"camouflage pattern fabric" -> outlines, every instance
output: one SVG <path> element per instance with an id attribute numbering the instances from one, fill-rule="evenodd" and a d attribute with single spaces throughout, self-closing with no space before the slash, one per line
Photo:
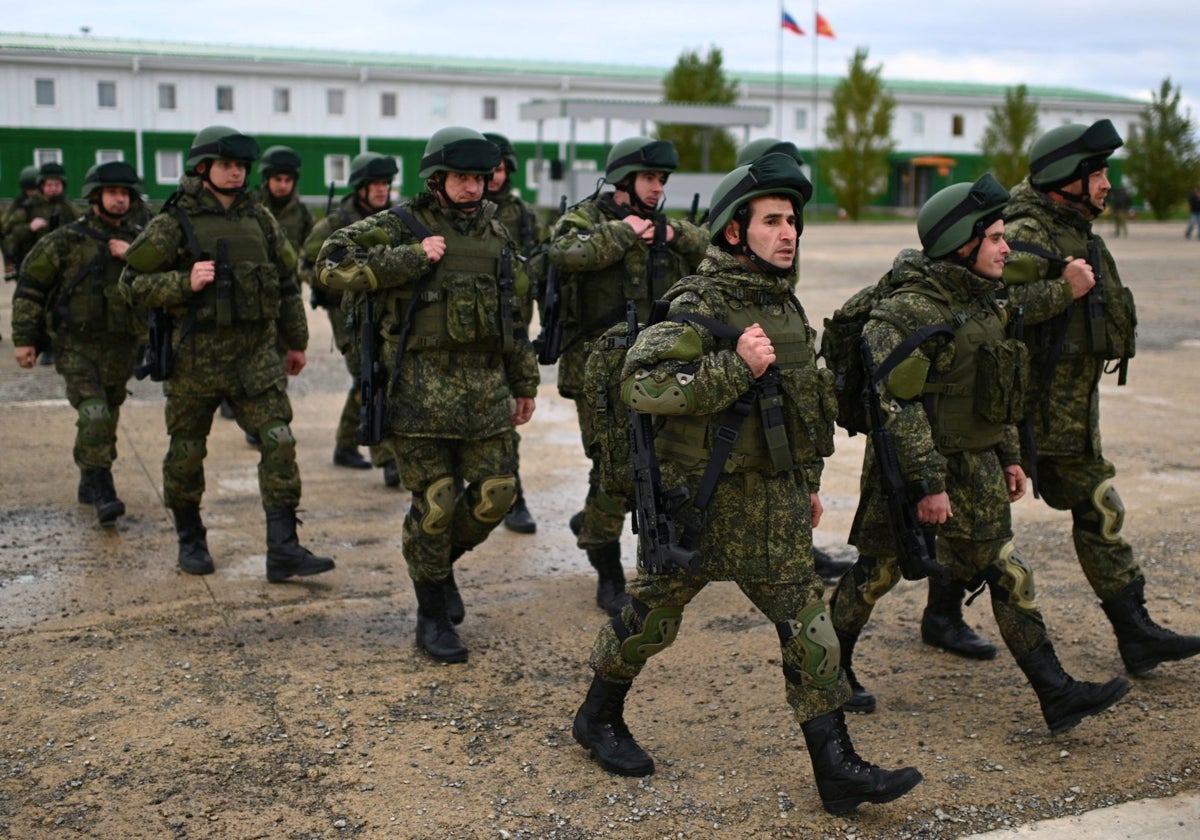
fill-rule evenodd
<path id="1" fill-rule="evenodd" d="M 115 459 L 119 408 L 126 399 L 126 384 L 132 375 L 145 322 L 145 314 L 132 308 L 120 294 L 119 281 L 123 263 L 108 254 L 105 244 L 68 225 L 41 237 L 23 263 L 13 303 L 13 337 L 15 346 L 36 346 L 48 326 L 52 330 L 56 370 L 64 378 L 68 403 L 79 412 L 74 450 L 74 462 L 83 468 L 110 468 Z M 113 227 L 91 212 L 81 217 L 78 225 L 110 238 L 132 242 L 141 229 L 127 219 Z"/>
<path id="2" fill-rule="evenodd" d="M 697 546 L 703 559 L 700 574 L 652 575 L 639 565 L 638 577 L 627 587 L 631 597 L 652 611 L 663 607 L 681 609 L 710 581 L 733 580 L 773 624 L 795 621 L 814 606 L 823 611 L 823 585 L 813 568 L 810 494 L 817 492 L 821 468 L 814 452 L 818 442 L 789 435 L 795 469 L 773 474 L 769 468 L 742 468 L 721 474 Z M 668 378 L 684 367 L 695 371 L 696 414 L 719 415 L 750 387 L 753 380 L 747 365 L 726 342 L 720 343 L 702 326 L 665 322 L 644 329 L 626 357 L 626 373 L 642 369 Z M 671 313 L 694 312 L 717 318 L 729 307 L 745 306 L 748 320 L 768 319 L 767 307 L 783 307 L 791 289 L 790 278 L 773 278 L 748 268 L 731 256 L 713 247 L 695 275 L 680 282 L 689 289 L 672 300 Z M 787 701 L 801 723 L 834 710 L 849 698 L 848 682 L 838 668 L 828 684 L 787 680 Z M 603 679 L 627 684 L 643 667 L 624 656 L 611 622 L 604 624 L 593 646 L 590 664 Z M 665 488 L 686 484 L 694 495 L 704 465 L 679 464 L 659 450 Z M 791 390 L 804 376 L 784 377 L 784 412 L 792 413 L 816 395 Z M 781 643 L 783 662 L 795 672 L 804 672 L 803 647 L 794 639 Z M 643 622 L 634 606 L 626 605 L 620 619 L 633 634 L 641 632 Z M 800 339 L 808 345 L 807 357 L 799 367 L 816 371 L 814 346 L 805 322 Z M 687 506 L 680 514 L 681 528 L 697 513 Z M 700 343 L 680 341 L 683 331 L 695 331 Z M 696 347 L 695 357 L 681 358 L 680 347 Z M 757 293 L 778 303 L 747 302 Z M 746 424 L 760 423 L 757 412 L 753 410 Z M 827 654 L 837 657 L 836 644 Z"/>
<path id="3" fill-rule="evenodd" d="M 161 212 L 131 246 L 122 282 L 131 300 L 146 308 L 164 308 L 173 316 L 176 363 L 173 373 L 165 383 L 167 429 L 171 439 L 164 461 L 164 498 L 169 507 L 199 501 L 204 491 L 203 456 L 214 412 L 224 398 L 233 406 L 240 427 L 263 438 L 259 466 L 260 494 L 266 509 L 296 508 L 301 494 L 300 474 L 295 464 L 295 442 L 288 425 L 293 415 L 286 391 L 286 377 L 280 349 L 305 351 L 308 339 L 306 315 L 294 277 L 297 253 L 271 215 L 247 194 L 240 194 L 226 210 L 195 175 L 181 178 L 178 206 L 190 217 L 211 216 L 206 222 L 219 231 L 224 224 L 233 232 L 245 233 L 247 218 L 258 222 L 248 229 L 261 232 L 273 275 L 277 280 L 278 316 L 272 320 L 238 320 L 228 327 L 196 318 L 195 303 L 204 293 L 192 293 L 189 277 L 195 258 L 174 211 Z"/>
<path id="4" fill-rule="evenodd" d="M 267 208 L 279 223 L 289 241 L 298 252 L 314 227 L 314 218 L 311 212 L 295 192 L 281 200 L 275 198 L 264 183 L 253 194 L 254 198 Z"/>
<path id="5" fill-rule="evenodd" d="M 1046 393 L 1037 406 L 1030 406 L 1032 430 L 1037 449 L 1039 492 L 1050 507 L 1066 511 L 1088 503 L 1095 488 L 1115 476 L 1115 467 L 1103 457 L 1100 428 L 1100 379 L 1105 367 L 1102 358 L 1083 354 L 1062 354 L 1050 375 L 1051 349 L 1059 317 L 1071 304 L 1071 295 L 1059 265 L 1033 254 L 1040 279 L 1008 288 L 1013 303 L 1025 307 L 1025 338 L 1031 352 L 1031 382 L 1036 385 L 1048 379 Z M 1056 203 L 1031 186 L 1027 178 L 1014 188 L 1006 215 L 1006 237 L 1013 242 L 1028 242 L 1057 254 L 1084 255 L 1087 243 L 1094 243 L 1099 252 L 1105 295 L 1121 294 L 1123 288 L 1114 258 L 1090 222 L 1078 210 Z M 1117 595 L 1142 574 L 1128 543 L 1117 533 L 1108 541 L 1087 530 L 1072 529 L 1078 559 L 1096 595 L 1103 601 Z M 1030 455 L 1026 450 L 1022 459 L 1028 471 Z"/>
<path id="6" fill-rule="evenodd" d="M 2 245 L 4 255 L 16 257 L 17 266 L 34 244 L 53 230 L 63 226 L 79 217 L 83 211 L 63 195 L 48 198 L 37 191 L 27 202 L 15 203 L 3 220 Z M 45 219 L 52 223 L 38 231 L 31 230 L 29 224 L 36 218 Z"/>

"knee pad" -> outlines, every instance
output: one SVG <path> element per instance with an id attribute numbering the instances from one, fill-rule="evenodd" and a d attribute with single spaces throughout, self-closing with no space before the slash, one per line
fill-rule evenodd
<path id="1" fill-rule="evenodd" d="M 999 573 L 997 579 L 988 581 L 993 591 L 993 596 L 1017 609 L 1028 611 L 1035 609 L 1035 589 L 1031 570 L 1027 562 L 1016 549 L 1014 544 L 1010 541 L 1001 548 L 998 560 Z"/>
<path id="2" fill-rule="evenodd" d="M 621 616 L 613 619 L 614 628 L 621 642 L 621 656 L 628 664 L 639 665 L 644 664 L 649 658 L 672 644 L 677 636 L 682 617 L 683 608 L 679 607 L 660 607 L 647 611 L 642 618 L 642 631 L 631 635 Z M 640 615 L 635 605 L 633 612 Z"/>
<path id="3" fill-rule="evenodd" d="M 473 500 L 471 512 L 475 519 L 486 524 L 496 524 L 502 519 L 511 507 L 517 496 L 516 479 L 514 475 L 491 476 L 468 488 L 468 497 Z"/>
<path id="4" fill-rule="evenodd" d="M 1077 529 L 1097 534 L 1106 542 L 1114 542 L 1118 541 L 1124 518 L 1125 509 L 1111 479 L 1106 479 L 1092 489 L 1088 500 L 1077 505 L 1072 508 L 1073 523 Z"/>
<path id="5" fill-rule="evenodd" d="M 421 529 L 424 533 L 435 536 L 445 533 L 450 525 L 457 498 L 453 476 L 444 476 L 433 481 L 422 493 L 426 508 L 419 520 Z"/>
<path id="6" fill-rule="evenodd" d="M 109 406 L 104 400 L 96 399 L 89 399 L 82 401 L 77 410 L 78 415 L 77 426 L 83 439 L 92 443 L 104 443 L 112 439 L 115 434 L 115 422 Z"/>
<path id="7" fill-rule="evenodd" d="M 174 469 L 183 472 L 193 472 L 201 469 L 206 455 L 206 442 L 201 439 L 190 439 L 172 438 L 169 445 L 167 457 L 169 462 Z"/>
<path id="8" fill-rule="evenodd" d="M 263 462 L 269 469 L 279 472 L 289 469 L 295 463 L 295 446 L 296 442 L 288 425 L 281 421 L 274 421 L 264 426 L 261 431 Z"/>
<path id="9" fill-rule="evenodd" d="M 830 617 L 823 602 L 817 602 L 804 609 L 798 619 L 777 623 L 776 628 L 785 654 L 783 669 L 786 678 L 796 685 L 824 687 L 831 685 L 838 679 L 840 671 L 840 645 Z M 786 654 L 790 652 L 801 661 L 798 670 L 787 662 Z"/>
<path id="10" fill-rule="evenodd" d="M 879 598 L 891 590 L 901 580 L 897 562 L 882 562 L 871 557 L 861 556 L 851 570 L 852 580 L 864 603 L 873 607 Z"/>

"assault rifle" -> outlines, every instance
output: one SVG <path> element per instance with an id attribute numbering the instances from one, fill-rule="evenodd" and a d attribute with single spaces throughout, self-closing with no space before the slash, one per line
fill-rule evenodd
<path id="1" fill-rule="evenodd" d="M 684 569 L 692 573 L 698 573 L 701 559 L 699 551 L 681 545 L 673 515 L 687 500 L 687 489 L 682 487 L 664 493 L 654 443 L 653 416 L 629 409 L 630 452 L 632 457 L 634 497 L 632 528 L 638 539 L 640 561 L 649 573 L 668 574 Z M 638 334 L 637 308 L 633 299 L 626 303 L 627 347 L 632 345 Z M 653 323 L 665 316 L 667 301 L 654 301 L 649 322 Z"/>
<path id="2" fill-rule="evenodd" d="M 134 372 L 136 378 L 141 381 L 148 376 L 152 381 L 159 382 L 168 380 L 174 367 L 174 358 L 172 342 L 173 319 L 165 309 L 154 308 L 149 310 L 148 321 L 148 340 L 142 352 L 142 357 Z"/>
<path id="3" fill-rule="evenodd" d="M 556 363 L 562 351 L 562 290 L 558 269 L 547 257 L 548 265 L 546 273 L 545 287 L 541 309 L 541 321 L 540 332 L 533 342 L 539 364 L 548 365 Z M 564 195 L 560 198 L 559 217 L 565 215 L 568 198 Z"/>
<path id="4" fill-rule="evenodd" d="M 924 481 L 906 482 L 902 473 L 892 432 L 886 425 L 886 418 L 881 403 L 882 376 L 877 374 L 868 342 L 860 338 L 860 349 L 867 378 L 864 398 L 870 420 L 870 436 L 879 467 L 888 523 L 897 553 L 899 567 L 904 579 L 919 580 L 929 576 L 945 582 L 950 572 L 936 558 L 936 526 L 921 523 L 916 514 L 916 504 L 930 492 Z M 890 357 L 882 366 L 886 369 L 891 361 Z"/>
<path id="5" fill-rule="evenodd" d="M 360 330 L 360 414 L 359 425 L 356 431 L 356 439 L 359 444 L 377 445 L 382 441 L 386 398 L 386 378 L 377 345 L 378 340 L 376 328 L 376 293 L 370 292 L 363 296 Z"/>
<path id="6" fill-rule="evenodd" d="M 219 237 L 216 242 L 216 257 L 214 263 L 215 276 L 214 283 L 216 298 L 216 322 L 219 327 L 233 326 L 233 269 L 230 261 L 228 240 L 224 237 Z"/>
<path id="7" fill-rule="evenodd" d="M 329 216 L 333 210 L 335 194 L 335 181 L 330 180 L 325 211 L 325 216 Z"/>
<path id="8" fill-rule="evenodd" d="M 514 280 L 512 258 L 512 252 L 507 246 L 501 250 L 500 269 L 498 277 L 499 309 L 501 337 L 501 350 L 505 353 L 511 352 L 514 340 Z"/>

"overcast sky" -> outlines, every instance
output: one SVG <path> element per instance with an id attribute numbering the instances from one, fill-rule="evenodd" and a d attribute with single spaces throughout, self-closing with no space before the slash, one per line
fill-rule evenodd
<path id="1" fill-rule="evenodd" d="M 355 0 L 343 6 L 309 0 L 263 2 L 223 0 L 148 5 L 142 0 L 57 0 L 52 4 L 7 2 L 0 29 L 14 32 L 76 34 L 86 25 L 94 36 L 306 47 L 464 57 L 519 58 L 625 64 L 669 68 L 684 49 L 721 48 L 729 77 L 740 71 L 775 72 L 778 66 L 779 0 L 508 0 L 502 3 L 479 0 Z M 1066 86 L 1148 100 L 1167 75 L 1180 88 L 1194 118 L 1200 119 L 1200 10 L 1193 0 L 1007 0 L 1001 3 L 901 2 L 894 0 L 823 0 L 819 10 L 836 32 L 836 39 L 819 38 L 818 67 L 822 75 L 842 75 L 856 48 L 868 48 L 870 66 L 882 65 L 885 78 Z M 783 69 L 787 74 L 812 72 L 814 0 L 788 0 L 782 5 L 806 32 L 805 37 L 783 32 Z"/>

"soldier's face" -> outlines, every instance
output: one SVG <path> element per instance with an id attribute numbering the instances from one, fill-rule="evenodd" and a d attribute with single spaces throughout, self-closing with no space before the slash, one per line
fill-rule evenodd
<path id="1" fill-rule="evenodd" d="M 480 201 L 483 195 L 485 178 L 481 175 L 457 172 L 447 172 L 445 177 L 444 188 L 447 197 L 456 204 L 467 204 Z"/>
<path id="2" fill-rule="evenodd" d="M 1006 256 L 1011 250 L 1004 237 L 1004 220 L 998 220 L 987 228 L 979 246 L 979 251 L 975 261 L 971 266 L 971 270 L 979 276 L 995 280 L 1000 278 L 1003 274 Z M 958 254 L 965 258 L 969 256 L 975 245 L 974 239 L 959 249 Z"/>
<path id="3" fill-rule="evenodd" d="M 54 178 L 48 178 L 42 182 L 41 189 L 43 195 L 49 198 L 56 197 L 62 194 L 64 190 L 64 186 L 61 180 Z"/>
<path id="4" fill-rule="evenodd" d="M 124 187 L 105 186 L 101 189 L 100 203 L 101 207 L 106 214 L 116 217 L 120 216 L 127 212 L 131 203 L 130 191 Z"/>
<path id="5" fill-rule="evenodd" d="M 364 200 L 372 209 L 381 210 L 387 207 L 389 202 L 390 182 L 379 179 L 367 182 L 364 186 L 361 191 L 365 191 Z"/>
<path id="6" fill-rule="evenodd" d="M 781 269 L 789 269 L 794 265 L 798 237 L 795 211 L 792 203 L 787 197 L 765 196 L 751 200 L 751 217 L 746 233 L 748 246 L 760 258 Z"/>
<path id="7" fill-rule="evenodd" d="M 295 185 L 295 179 L 293 175 L 280 173 L 269 176 L 267 183 L 269 192 L 276 198 L 285 198 L 291 194 Z"/>
<path id="8" fill-rule="evenodd" d="M 247 171 L 247 166 L 246 162 L 226 159 L 217 159 L 210 162 L 209 179 L 216 188 L 223 189 L 236 189 L 242 187 L 245 183 Z"/>
<path id="9" fill-rule="evenodd" d="M 493 169 L 487 185 L 488 192 L 495 192 L 499 191 L 503 188 L 508 176 L 505 163 L 503 161 Z"/>
<path id="10" fill-rule="evenodd" d="M 665 172 L 642 171 L 635 174 L 634 190 L 639 199 L 646 205 L 650 207 L 657 207 L 662 197 L 669 174 Z"/>

